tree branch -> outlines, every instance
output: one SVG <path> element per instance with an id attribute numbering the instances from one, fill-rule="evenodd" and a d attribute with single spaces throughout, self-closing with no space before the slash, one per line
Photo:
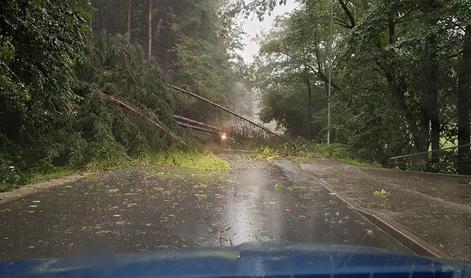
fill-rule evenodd
<path id="1" fill-rule="evenodd" d="M 349 24 L 342 20 L 338 18 L 334 17 L 334 19 L 338 25 L 339 25 L 345 28 L 352 29 L 352 28 Z"/>
<path id="2" fill-rule="evenodd" d="M 352 13 L 345 2 L 342 0 L 338 0 L 347 17 L 349 18 L 350 23 L 350 27 L 351 29 L 355 27 L 356 25 L 356 23 Z"/>
<path id="3" fill-rule="evenodd" d="M 313 67 L 311 65 L 307 64 L 307 66 L 322 82 L 327 83 L 328 83 L 328 79 L 326 75 L 322 72 L 318 71 Z M 341 89 L 335 82 L 331 81 L 331 83 L 332 87 L 336 90 L 341 90 Z"/>

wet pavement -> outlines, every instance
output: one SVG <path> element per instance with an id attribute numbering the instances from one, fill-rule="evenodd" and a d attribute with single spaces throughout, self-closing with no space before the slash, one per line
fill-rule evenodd
<path id="1" fill-rule="evenodd" d="M 359 168 L 331 160 L 320 159 L 304 163 L 300 166 L 307 172 L 326 181 L 335 191 L 339 192 L 362 207 L 369 209 L 386 221 L 392 220 L 401 225 L 410 232 L 443 253 L 446 257 L 461 260 L 471 261 L 471 177 L 452 176 L 378 169 Z"/>
<path id="2" fill-rule="evenodd" d="M 141 167 L 130 170 L 118 170 L 91 176 L 13 201 L 0 205 L 0 261 L 7 261 L 23 259 L 125 253 L 130 253 L 167 248 L 211 247 L 226 246 L 255 241 L 281 241 L 368 246 L 402 252 L 409 252 L 404 246 L 376 227 L 320 185 L 310 181 L 289 163 L 274 165 L 251 160 L 247 154 L 230 153 L 220 155 L 231 163 L 233 170 L 227 173 L 200 171 L 185 169 L 150 167 Z"/>

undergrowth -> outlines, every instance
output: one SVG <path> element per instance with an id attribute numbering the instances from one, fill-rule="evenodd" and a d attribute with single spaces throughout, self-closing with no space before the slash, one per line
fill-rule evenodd
<path id="1" fill-rule="evenodd" d="M 366 167 L 381 167 L 377 162 L 370 162 L 362 160 L 356 157 L 349 152 L 346 146 L 341 144 L 329 144 L 307 143 L 301 144 L 296 146 L 290 143 L 285 143 L 275 147 L 267 146 L 260 147 L 253 157 L 258 160 L 264 160 L 269 161 L 279 159 L 291 159 L 296 160 L 298 159 L 305 160 L 317 158 L 327 158 L 336 160 L 350 165 Z"/>
<path id="2" fill-rule="evenodd" d="M 134 159 L 127 157 L 123 157 L 118 159 L 94 161 L 85 166 L 88 171 L 101 171 L 118 168 L 123 168 L 147 165 L 167 167 L 178 167 L 202 170 L 213 170 L 226 171 L 230 170 L 230 166 L 228 162 L 208 152 L 192 150 L 186 151 L 175 149 L 176 150 L 164 151 L 153 154 L 143 155 Z"/>

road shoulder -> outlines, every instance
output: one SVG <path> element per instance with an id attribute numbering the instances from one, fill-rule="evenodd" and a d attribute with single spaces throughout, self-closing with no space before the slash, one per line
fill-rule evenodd
<path id="1" fill-rule="evenodd" d="M 78 173 L 59 178 L 52 179 L 47 181 L 29 184 L 21 187 L 17 189 L 14 189 L 10 191 L 0 193 L 0 204 L 4 204 L 33 194 L 45 191 L 49 189 L 66 183 L 73 182 L 77 180 L 86 177 L 92 174 L 84 171 L 83 173 Z"/>
<path id="2" fill-rule="evenodd" d="M 371 221 L 380 226 L 385 230 L 417 247 L 423 247 L 423 252 L 429 252 L 436 256 L 470 261 L 471 239 L 467 236 L 471 231 L 471 209 L 468 198 L 471 193 L 471 187 L 463 182 L 463 177 L 441 177 L 412 173 L 374 169 L 364 169 L 326 159 L 318 159 L 299 164 L 301 168 L 307 173 L 356 209 Z"/>

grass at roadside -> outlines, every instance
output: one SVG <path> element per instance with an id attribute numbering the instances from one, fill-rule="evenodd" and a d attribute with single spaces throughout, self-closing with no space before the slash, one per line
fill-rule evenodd
<path id="1" fill-rule="evenodd" d="M 192 151 L 172 150 L 170 151 L 166 151 L 144 156 L 134 159 L 127 157 L 111 160 L 96 161 L 91 163 L 86 166 L 86 169 L 90 171 L 101 171 L 119 168 L 126 168 L 136 166 L 148 165 L 168 167 L 178 167 L 202 170 L 213 170 L 226 171 L 230 170 L 230 164 L 226 161 L 209 152 L 197 151 Z"/>
<path id="2" fill-rule="evenodd" d="M 349 152 L 346 146 L 341 144 L 317 144 L 312 143 L 305 145 L 305 150 L 303 150 L 307 155 L 308 158 L 316 157 L 328 158 L 332 159 L 337 160 L 344 163 L 356 166 L 367 167 L 381 167 L 380 163 L 374 162 L 369 162 L 358 158 Z"/>
<path id="3" fill-rule="evenodd" d="M 39 173 L 34 173 L 31 178 L 30 181 L 32 183 L 36 183 L 50 180 L 59 178 L 77 173 L 80 169 L 66 168 L 56 168 L 52 170 L 47 172 Z"/>
<path id="4" fill-rule="evenodd" d="M 253 157 L 258 160 L 265 160 L 269 161 L 279 159 L 290 159 L 299 160 L 297 159 L 305 160 L 317 158 L 327 158 L 336 160 L 351 165 L 365 167 L 382 167 L 377 163 L 371 163 L 357 158 L 349 152 L 345 146 L 340 144 L 329 144 L 306 143 L 295 147 L 291 144 L 283 144 L 276 147 L 272 147 L 264 146 L 259 149 Z"/>
<path id="5" fill-rule="evenodd" d="M 35 183 L 42 182 L 71 175 L 82 170 L 93 172 L 98 172 L 113 169 L 125 168 L 148 165 L 167 167 L 178 167 L 202 170 L 229 171 L 231 168 L 229 163 L 209 152 L 192 150 L 193 151 L 174 150 L 170 150 L 140 157 L 135 159 L 127 157 L 120 157 L 112 159 L 97 161 L 91 163 L 82 168 L 55 168 L 44 171 L 31 173 L 28 178 L 18 179 L 11 179 L 13 182 L 8 183 L 4 182 L 0 182 L 0 192 L 8 191 L 28 183 Z M 17 175 L 12 170 L 12 175 Z"/>

